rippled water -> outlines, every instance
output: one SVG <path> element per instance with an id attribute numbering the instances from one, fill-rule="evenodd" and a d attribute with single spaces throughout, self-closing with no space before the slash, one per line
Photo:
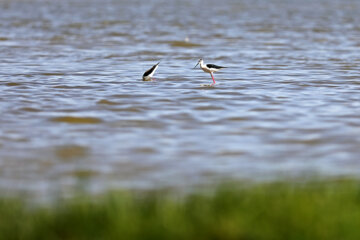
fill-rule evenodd
<path id="1" fill-rule="evenodd" d="M 157 0 L 148 1 L 4 0 L 0 2 L 0 92 L 0 188 L 38 193 L 65 192 L 81 184 L 91 191 L 101 191 L 110 187 L 150 188 L 162 186 L 174 187 L 202 183 L 225 177 L 236 177 L 244 179 L 258 179 L 309 174 L 337 175 L 359 173 L 360 161 L 360 13 L 360 0 L 308 0 L 300 2 L 295 0 L 253 0 L 195 1 Z M 218 84 L 214 87 L 201 86 L 212 82 L 209 74 L 193 68 L 201 56 L 206 62 L 230 67 L 214 74 Z M 158 61 L 162 61 L 153 82 L 141 82 L 142 73 Z"/>

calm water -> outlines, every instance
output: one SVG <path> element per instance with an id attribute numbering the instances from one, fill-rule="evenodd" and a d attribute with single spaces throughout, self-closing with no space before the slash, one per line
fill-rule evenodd
<path id="1" fill-rule="evenodd" d="M 360 0 L 336 0 L 299 1 L 293 0 L 232 0 L 214 1 L 197 0 L 105 1 L 66 0 L 62 1 L 22 0 L 1 0 L 0 5 L 0 110 L 0 189 L 45 194 L 70 191 L 80 185 L 93 192 L 115 187 L 142 188 L 189 186 L 228 177 L 258 180 L 282 176 L 323 175 L 358 175 L 360 165 Z M 230 67 L 215 74 L 218 85 L 212 88 L 201 86 L 211 82 L 211 75 L 193 68 L 201 56 L 206 62 Z M 158 61 L 162 61 L 153 82 L 141 82 L 142 73 Z"/>

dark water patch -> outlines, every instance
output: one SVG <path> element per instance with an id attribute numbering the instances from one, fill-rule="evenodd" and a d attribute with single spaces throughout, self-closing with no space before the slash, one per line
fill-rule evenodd
<path id="1" fill-rule="evenodd" d="M 156 56 L 163 56 L 168 54 L 165 52 L 158 51 L 152 50 L 141 50 L 139 51 L 133 52 L 128 54 L 127 56 L 135 56 L 137 57 L 152 56 L 151 60 L 153 60 L 153 57 Z"/>
<path id="2" fill-rule="evenodd" d="M 62 27 L 65 29 L 80 29 L 91 26 L 88 24 L 90 23 L 80 22 L 75 22 L 68 24 Z"/>
<path id="3" fill-rule="evenodd" d="M 118 54 L 111 54 L 104 56 L 104 59 L 108 59 L 119 58 L 123 56 L 119 54 Z"/>
<path id="4" fill-rule="evenodd" d="M 265 108 L 257 107 L 259 108 L 254 108 L 250 109 L 250 111 L 261 112 L 270 112 L 277 111 L 281 111 L 281 109 L 277 108 Z"/>
<path id="5" fill-rule="evenodd" d="M 42 110 L 37 108 L 29 107 L 24 107 L 19 109 L 20 111 L 31 112 L 41 112 Z"/>
<path id="6" fill-rule="evenodd" d="M 177 47 L 190 48 L 203 46 L 201 44 L 189 42 L 187 41 L 165 41 L 161 43 L 165 43 L 168 44 L 173 47 Z"/>
<path id="7" fill-rule="evenodd" d="M 356 64 L 342 64 L 340 68 L 342 70 L 356 70 L 358 67 L 358 65 Z"/>
<path id="8" fill-rule="evenodd" d="M 62 76 L 66 75 L 66 73 L 60 72 L 41 72 L 37 73 L 37 75 L 48 76 Z"/>
<path id="9" fill-rule="evenodd" d="M 123 32 L 111 32 L 107 34 L 108 36 L 115 37 L 128 37 L 130 36 L 129 33 Z"/>
<path id="10" fill-rule="evenodd" d="M 213 110 L 224 110 L 224 108 L 219 106 L 214 106 L 211 105 L 207 106 L 199 106 L 194 108 L 194 110 L 202 111 Z"/>
<path id="11" fill-rule="evenodd" d="M 104 99 L 100 100 L 96 103 L 98 104 L 103 105 L 119 105 L 119 103 Z"/>
<path id="12" fill-rule="evenodd" d="M 30 25 L 34 22 L 30 19 L 24 19 L 20 20 L 17 20 L 12 22 L 11 25 L 11 26 L 16 27 L 21 27 Z"/>
<path id="13" fill-rule="evenodd" d="M 278 140 L 274 140 L 273 143 L 282 144 L 286 144 L 284 143 L 291 145 L 291 144 L 298 145 L 307 145 L 312 146 L 319 145 L 325 143 L 324 139 L 318 138 L 314 138 L 302 139 L 286 138 L 288 139 Z"/>
<path id="14" fill-rule="evenodd" d="M 170 120 L 181 120 L 190 121 L 196 124 L 197 120 L 191 113 L 179 112 L 181 113 L 169 114 L 163 114 L 162 117 L 163 119 Z"/>
<path id="15" fill-rule="evenodd" d="M 12 73 L 10 76 L 13 77 L 20 77 L 31 78 L 35 77 L 35 75 L 26 73 L 27 74 L 21 73 Z M 0 73 L 0 75 L 9 77 L 9 75 L 9 74 L 4 73 Z"/>
<path id="16" fill-rule="evenodd" d="M 23 84 L 21 83 L 14 82 L 10 82 L 5 84 L 7 86 L 20 86 Z"/>
<path id="17" fill-rule="evenodd" d="M 51 44 L 62 44 L 66 42 L 66 38 L 65 37 L 60 35 L 56 35 L 56 36 L 51 37 L 49 40 Z"/>
<path id="18" fill-rule="evenodd" d="M 287 43 L 279 42 L 267 42 L 263 43 L 263 45 L 268 46 L 288 46 L 288 44 Z"/>
<path id="19" fill-rule="evenodd" d="M 109 109 L 109 110 L 117 112 L 130 112 L 135 113 L 144 111 L 147 108 L 141 107 L 124 107 L 120 108 L 113 108 Z"/>
<path id="20" fill-rule="evenodd" d="M 253 28 L 249 30 L 249 31 L 257 33 L 273 33 L 275 31 L 273 27 L 255 27 L 257 28 Z"/>
<path id="21" fill-rule="evenodd" d="M 100 21 L 99 23 L 101 27 L 104 27 L 118 25 L 126 25 L 132 23 L 131 21 L 125 20 L 102 20 L 104 21 Z"/>
<path id="22" fill-rule="evenodd" d="M 110 95 L 109 98 L 112 99 L 112 98 L 117 99 L 115 98 L 124 99 L 130 99 L 141 100 L 151 98 L 155 96 L 149 94 L 145 92 L 142 93 L 125 94 L 118 94 Z"/>
<path id="23" fill-rule="evenodd" d="M 324 27 L 317 27 L 310 29 L 313 31 L 311 32 L 320 33 L 328 33 L 332 31 L 332 29 Z"/>
<path id="24" fill-rule="evenodd" d="M 214 101 L 214 98 L 201 96 L 198 96 L 195 94 L 188 97 L 182 97 L 181 100 L 185 102 L 194 102 L 199 103 L 206 102 L 210 102 Z M 201 87 L 200 89 L 202 89 Z"/>
<path id="25" fill-rule="evenodd" d="M 239 91 L 246 89 L 246 87 L 244 86 L 237 86 L 232 88 L 232 90 L 236 90 L 234 91 L 227 91 L 218 93 L 218 95 L 223 97 L 226 96 L 230 98 L 232 98 L 242 96 L 242 93 Z"/>
<path id="26" fill-rule="evenodd" d="M 224 119 L 225 121 L 236 122 L 251 121 L 251 117 L 229 117 Z"/>
<path id="27" fill-rule="evenodd" d="M 169 98 L 162 98 L 154 100 L 159 103 L 172 103 L 175 101 L 173 99 Z M 360 85 L 360 82 L 359 83 Z"/>
<path id="28" fill-rule="evenodd" d="M 245 154 L 247 153 L 240 151 L 233 150 L 235 151 L 229 150 L 224 150 L 226 151 L 222 151 L 216 154 L 221 157 L 240 157 Z"/>
<path id="29" fill-rule="evenodd" d="M 164 128 L 164 124 L 163 123 L 158 121 L 144 120 L 121 120 L 123 121 L 118 121 L 111 124 L 114 127 L 130 128 L 145 129 L 149 129 L 147 128 L 154 129 L 160 129 Z"/>
<path id="30" fill-rule="evenodd" d="M 151 147 L 138 147 L 133 149 L 132 150 L 132 151 L 142 154 L 151 154 L 156 152 L 156 149 L 155 149 Z"/>
<path id="31" fill-rule="evenodd" d="M 75 113 L 79 111 L 79 109 L 71 107 L 72 108 L 58 108 L 59 113 L 60 112 L 69 113 Z M 49 106 L 45 106 L 48 107 L 50 110 L 52 106 L 50 104 Z"/>
<path id="32" fill-rule="evenodd" d="M 66 85 L 56 85 L 54 86 L 53 87 L 53 88 L 62 89 L 91 89 L 95 88 L 93 86 L 85 85 L 72 85 L 74 86 Z"/>
<path id="33" fill-rule="evenodd" d="M 77 145 L 64 145 L 62 146 L 57 146 L 54 151 L 55 155 L 59 158 L 66 161 L 71 160 L 82 158 L 84 158 L 88 156 L 90 151 L 88 147 Z"/>
<path id="34" fill-rule="evenodd" d="M 75 88 L 73 86 L 63 85 L 55 85 L 57 86 L 53 86 L 53 88 L 66 89 L 70 89 Z"/>
<path id="35" fill-rule="evenodd" d="M 73 170 L 69 172 L 66 173 L 66 175 L 68 175 L 78 178 L 83 179 L 81 178 L 85 178 L 85 179 L 93 177 L 99 174 L 100 173 L 94 170 L 88 169 L 79 169 L 77 170 Z"/>
<path id="36" fill-rule="evenodd" d="M 54 122 L 61 122 L 71 124 L 98 124 L 103 122 L 101 119 L 93 117 L 82 117 L 66 116 L 62 116 L 64 117 L 59 117 L 51 118 L 50 120 Z"/>

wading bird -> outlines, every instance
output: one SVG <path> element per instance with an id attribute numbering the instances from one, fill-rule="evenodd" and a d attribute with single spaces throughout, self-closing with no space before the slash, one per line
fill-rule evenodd
<path id="1" fill-rule="evenodd" d="M 200 59 L 194 68 L 200 64 L 201 69 L 205 72 L 210 73 L 211 77 L 212 77 L 213 83 L 211 85 L 212 87 L 215 83 L 216 84 L 213 74 L 213 72 L 217 72 L 219 70 L 223 68 L 227 68 L 226 67 L 214 65 L 215 64 L 204 64 L 203 59 Z"/>
<path id="2" fill-rule="evenodd" d="M 143 77 L 143 81 L 151 81 L 154 74 L 157 69 L 160 62 L 159 62 L 153 66 L 144 73 L 142 79 Z"/>

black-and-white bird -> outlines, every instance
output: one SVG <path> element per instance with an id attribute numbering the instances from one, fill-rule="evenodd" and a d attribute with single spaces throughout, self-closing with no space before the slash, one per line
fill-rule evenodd
<path id="1" fill-rule="evenodd" d="M 160 62 L 159 62 L 153 66 L 149 69 L 143 74 L 143 81 L 151 81 L 154 74 L 157 69 Z"/>
<path id="2" fill-rule="evenodd" d="M 213 74 L 213 72 L 216 72 L 223 68 L 227 68 L 225 67 L 212 64 L 204 64 L 204 63 L 203 59 L 200 59 L 194 68 L 200 64 L 201 69 L 205 72 L 210 73 L 211 77 L 212 77 L 213 83 L 211 85 L 212 87 L 215 83 L 216 84 Z"/>

